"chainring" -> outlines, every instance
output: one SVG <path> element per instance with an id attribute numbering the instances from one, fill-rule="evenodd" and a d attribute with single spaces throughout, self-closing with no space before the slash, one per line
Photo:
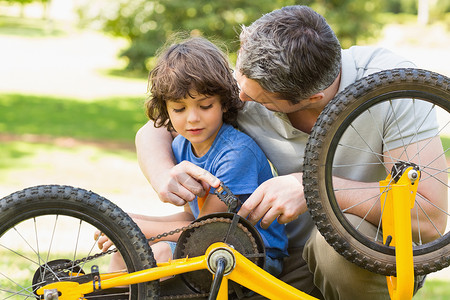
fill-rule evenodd
<path id="1" fill-rule="evenodd" d="M 85 273 L 81 267 L 77 265 L 74 265 L 67 269 L 67 265 L 71 265 L 71 260 L 67 259 L 58 259 L 56 260 L 50 261 L 40 266 L 36 271 L 33 277 L 32 283 L 33 285 L 33 292 L 37 295 L 36 291 L 40 288 L 51 283 L 56 282 L 63 280 L 69 280 L 74 277 L 84 275 Z"/>
<path id="2" fill-rule="evenodd" d="M 214 213 L 199 218 L 191 224 L 201 222 L 205 223 L 198 227 L 193 227 L 182 232 L 178 240 L 174 255 L 174 259 L 189 257 L 194 257 L 204 255 L 208 247 L 212 244 L 218 242 L 223 242 L 232 247 L 260 267 L 263 268 L 265 263 L 265 249 L 263 241 L 259 233 L 253 225 L 245 219 L 233 213 Z M 207 270 L 201 270 L 180 274 L 185 283 L 195 292 L 200 293 L 205 293 L 209 292 L 213 278 L 212 274 Z"/>

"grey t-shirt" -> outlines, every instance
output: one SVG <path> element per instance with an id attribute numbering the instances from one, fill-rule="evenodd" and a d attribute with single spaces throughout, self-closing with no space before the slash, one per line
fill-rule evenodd
<path id="1" fill-rule="evenodd" d="M 304 152 L 309 135 L 293 127 L 286 114 L 267 110 L 265 107 L 255 102 L 246 102 L 244 108 L 238 118 L 239 128 L 252 137 L 263 150 L 268 158 L 274 164 L 279 176 L 302 171 Z M 362 77 L 387 69 L 415 67 L 413 63 L 383 48 L 356 46 L 342 51 L 342 68 L 339 92 Z M 289 248 L 304 246 L 314 225 L 309 213 L 301 214 L 298 219 L 286 225 L 289 239 Z M 392 149 L 399 147 L 404 142 L 405 134 L 400 135 L 397 127 L 391 126 L 391 130 L 380 129 L 384 136 L 385 142 Z M 377 147 L 382 147 L 383 143 L 378 134 L 371 134 L 374 130 L 372 123 L 368 129 L 365 122 L 361 121 L 357 128 L 367 133 L 370 143 Z M 382 169 L 369 171 L 362 169 L 346 178 L 363 181 L 370 181 L 375 172 L 386 172 Z M 374 113 L 376 119 L 382 120 L 378 124 L 384 128 L 388 121 L 387 112 L 390 108 L 380 107 Z M 358 162 L 366 162 L 368 158 L 360 154 L 358 155 L 347 152 L 337 159 L 344 161 L 351 159 L 353 163 Z M 403 130 L 414 129 L 408 125 L 412 118 L 405 118 L 400 126 Z M 351 141 L 355 140 L 355 134 L 349 133 L 347 137 Z M 402 111 L 409 111 L 407 107 L 401 106 Z M 424 132 L 429 130 L 424 127 Z M 428 137 L 424 133 L 423 138 Z"/>

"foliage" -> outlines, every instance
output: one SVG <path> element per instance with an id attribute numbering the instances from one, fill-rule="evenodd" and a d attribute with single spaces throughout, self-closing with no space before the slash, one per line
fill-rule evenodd
<path id="1" fill-rule="evenodd" d="M 149 60 L 173 33 L 183 31 L 193 36 L 201 35 L 227 45 L 229 52 L 234 53 L 239 48 L 238 37 L 240 30 L 240 25 L 248 25 L 265 13 L 287 5 L 299 4 L 299 1 L 291 0 L 261 0 L 257 1 L 245 0 L 212 1 L 206 0 L 188 1 L 174 0 L 157 1 L 143 0 L 119 0 L 109 3 L 99 14 L 90 14 L 86 11 L 80 10 L 80 15 L 95 22 L 99 22 L 104 30 L 117 36 L 126 37 L 130 42 L 130 47 L 124 50 L 120 55 L 128 58 L 128 69 L 147 72 Z M 379 26 L 375 18 L 379 9 L 378 1 L 344 0 L 339 1 L 311 0 L 305 0 L 300 4 L 309 5 L 325 16 L 336 32 L 345 48 L 360 40 L 375 35 Z"/>
<path id="2" fill-rule="evenodd" d="M 131 46 L 120 54 L 129 59 L 128 69 L 146 70 L 146 60 L 153 56 L 156 52 L 173 33 L 183 31 L 193 36 L 200 35 L 214 39 L 218 39 L 227 44 L 231 51 L 235 51 L 238 47 L 237 38 L 240 24 L 248 24 L 255 19 L 277 7 L 278 0 L 261 0 L 257 2 L 242 0 L 216 1 L 201 0 L 195 1 L 172 1 L 120 0 L 108 6 L 106 10 L 100 13 L 103 29 L 117 36 L 127 37 L 131 42 Z"/>
<path id="3" fill-rule="evenodd" d="M 5 1 L 11 4 L 16 3 L 23 5 L 28 4 L 34 2 L 39 2 L 45 4 L 43 3 L 48 3 L 52 0 L 7 0 Z"/>
<path id="4" fill-rule="evenodd" d="M 450 29 L 450 1 L 446 0 L 436 0 L 436 5 L 430 7 L 430 19 L 433 21 L 437 21 L 441 20 L 447 23 L 448 28 Z"/>
<path id="5" fill-rule="evenodd" d="M 419 0 L 386 0 L 384 1 L 383 10 L 386 12 L 391 12 L 396 14 L 400 13 L 417 14 L 418 5 L 418 1 L 421 1 Z"/>
<path id="6" fill-rule="evenodd" d="M 314 1 L 308 1 L 311 7 L 326 18 L 328 22 L 335 32 L 340 41 L 343 48 L 347 48 L 371 37 L 377 36 L 382 28 L 381 24 L 377 17 L 381 9 L 382 3 L 379 1 L 342 0 L 331 1 L 324 0 L 318 0 Z"/>

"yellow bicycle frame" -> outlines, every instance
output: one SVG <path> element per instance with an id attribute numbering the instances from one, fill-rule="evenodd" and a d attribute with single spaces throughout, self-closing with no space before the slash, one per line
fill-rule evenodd
<path id="1" fill-rule="evenodd" d="M 300 291 L 271 275 L 260 268 L 234 249 L 223 243 L 214 243 L 209 247 L 204 255 L 198 257 L 178 259 L 157 267 L 131 273 L 117 273 L 102 275 L 100 279 L 101 285 L 101 289 L 106 289 L 118 286 L 133 284 L 150 281 L 157 280 L 164 277 L 209 268 L 208 261 L 216 251 L 221 251 L 230 257 L 234 260 L 233 267 L 231 271 L 224 275 L 217 299 L 228 299 L 228 280 L 232 280 L 252 290 L 256 291 L 261 295 L 270 299 L 296 299 L 311 300 L 315 298 Z M 99 282 L 90 282 L 80 284 L 76 282 L 55 282 L 41 288 L 37 291 L 38 295 L 43 295 L 45 290 L 56 290 L 60 295 L 57 299 L 66 300 L 70 300 L 83 298 L 85 294 L 94 292 L 94 284 L 96 289 L 100 289 Z"/>
<path id="2" fill-rule="evenodd" d="M 384 244 L 390 236 L 392 239 L 389 245 L 395 246 L 396 260 L 396 268 L 397 276 L 387 276 L 387 283 L 391 299 L 395 300 L 400 299 L 412 299 L 414 287 L 414 274 L 411 223 L 411 209 L 413 208 L 418 186 L 418 180 L 411 180 L 408 173 L 415 170 L 409 166 L 400 178 L 396 183 L 392 183 L 393 179 L 389 173 L 386 179 L 380 182 L 380 192 L 386 196 L 381 197 L 383 240 Z M 416 179 L 420 178 L 420 171 L 414 171 L 418 174 Z"/>
<path id="3" fill-rule="evenodd" d="M 37 290 L 38 296 L 47 293 L 57 293 L 57 299 L 66 300 L 83 299 L 85 294 L 93 293 L 94 289 L 98 290 L 156 280 L 165 277 L 188 272 L 207 269 L 214 273 L 212 261 L 214 257 L 219 256 L 227 258 L 228 266 L 220 285 L 217 299 L 222 300 L 228 299 L 228 280 L 231 280 L 267 298 L 284 300 L 289 299 L 312 300 L 316 298 L 296 289 L 266 272 L 225 243 L 213 243 L 206 251 L 204 255 L 198 257 L 177 259 L 157 266 L 157 267 L 131 273 L 115 273 L 101 274 L 99 278 L 86 283 L 68 282 L 61 281 L 49 284 Z M 387 276 L 387 282 L 391 299 L 411 299 L 413 295 L 414 279 L 412 244 L 411 221 L 410 211 L 413 206 L 418 184 L 408 179 L 408 173 L 413 167 L 409 167 L 395 184 L 389 174 L 385 180 L 380 181 L 381 201 L 383 237 L 385 244 L 388 237 L 392 237 L 391 245 L 396 247 L 397 277 Z"/>

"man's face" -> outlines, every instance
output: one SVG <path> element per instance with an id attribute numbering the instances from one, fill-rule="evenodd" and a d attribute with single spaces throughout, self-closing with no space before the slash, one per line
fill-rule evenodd
<path id="1" fill-rule="evenodd" d="M 301 101 L 296 104 L 292 104 L 289 100 L 282 99 L 276 94 L 263 89 L 256 81 L 248 78 L 237 70 L 236 71 L 236 79 L 240 87 L 240 92 L 239 96 L 242 101 L 253 101 L 258 103 L 262 105 L 268 109 L 272 111 L 287 113 L 292 113 L 301 110 L 305 105 Z"/>

